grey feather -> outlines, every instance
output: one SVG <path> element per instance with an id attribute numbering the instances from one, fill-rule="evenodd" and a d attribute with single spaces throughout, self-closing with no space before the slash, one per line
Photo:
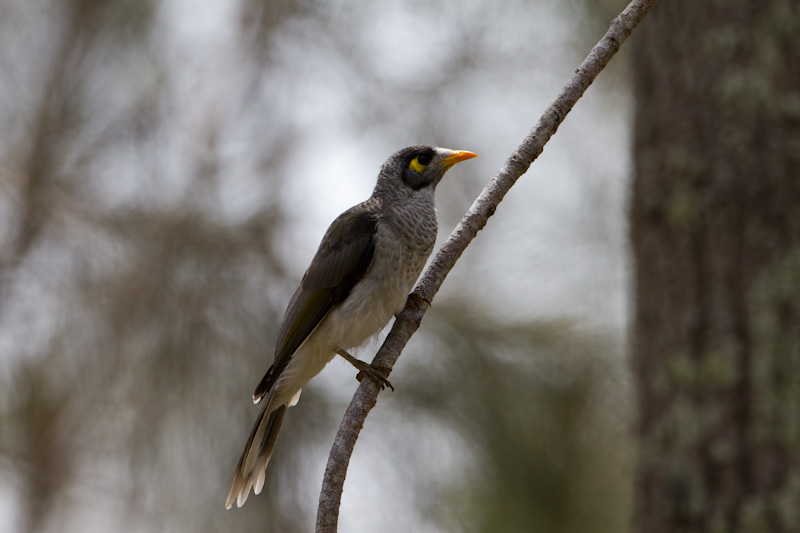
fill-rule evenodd
<path id="1" fill-rule="evenodd" d="M 303 386 L 335 356 L 336 351 L 356 348 L 384 328 L 393 315 L 399 313 L 434 246 L 437 234 L 437 223 L 434 202 L 434 190 L 448 168 L 459 161 L 476 156 L 469 152 L 459 152 L 428 146 L 416 146 L 397 151 L 382 166 L 371 198 L 341 214 L 327 230 L 317 252 L 289 304 L 279 331 L 273 363 L 252 394 L 255 403 L 264 402 L 239 461 L 225 505 L 243 505 L 253 487 L 257 493 L 264 487 L 266 469 L 273 452 L 278 432 L 288 408 L 296 402 Z"/>

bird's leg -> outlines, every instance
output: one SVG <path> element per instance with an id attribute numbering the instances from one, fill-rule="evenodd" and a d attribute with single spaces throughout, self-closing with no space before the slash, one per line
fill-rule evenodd
<path id="1" fill-rule="evenodd" d="M 352 356 L 346 351 L 342 349 L 337 349 L 336 352 L 337 353 L 359 370 L 359 372 L 356 377 L 359 382 L 366 376 L 376 383 L 383 391 L 387 386 L 394 392 L 394 388 L 387 378 L 386 378 L 378 372 L 382 371 L 389 373 L 390 369 L 386 367 L 374 365 L 360 360 Z"/>

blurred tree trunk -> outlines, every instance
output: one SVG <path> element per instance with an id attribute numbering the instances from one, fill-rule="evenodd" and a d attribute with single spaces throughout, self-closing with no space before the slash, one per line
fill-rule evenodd
<path id="1" fill-rule="evenodd" d="M 659 3 L 641 28 L 636 49 L 634 73 L 637 108 L 635 130 L 635 174 L 631 212 L 631 236 L 635 262 L 635 314 L 632 337 L 640 414 L 641 457 L 636 490 L 636 531 L 646 532 L 767 532 L 796 530 L 800 521 L 800 6 L 791 0 L 727 0 L 723 3 L 677 0 Z"/>

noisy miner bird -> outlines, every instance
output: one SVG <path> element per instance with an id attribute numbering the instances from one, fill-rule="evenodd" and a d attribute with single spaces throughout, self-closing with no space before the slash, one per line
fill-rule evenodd
<path id="1" fill-rule="evenodd" d="M 329 227 L 317 252 L 289 304 L 279 331 L 273 363 L 253 393 L 254 403 L 263 405 L 239 461 L 226 502 L 226 508 L 243 505 L 252 487 L 257 495 L 262 490 L 265 480 L 265 471 L 273 451 L 279 429 L 289 407 L 297 403 L 303 386 L 339 354 L 359 369 L 359 379 L 366 375 L 383 387 L 392 385 L 370 365 L 351 356 L 347 351 L 361 345 L 384 328 L 391 318 L 402 310 L 410 292 L 434 246 L 437 234 L 437 219 L 434 204 L 434 190 L 446 171 L 457 163 L 478 156 L 473 152 L 452 150 L 429 146 L 412 146 L 396 152 L 382 166 L 371 197 L 341 214 Z"/>

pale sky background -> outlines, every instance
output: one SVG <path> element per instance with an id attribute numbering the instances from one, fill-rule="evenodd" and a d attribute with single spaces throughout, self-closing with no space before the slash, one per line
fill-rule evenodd
<path id="1" fill-rule="evenodd" d="M 392 152 L 407 145 L 437 142 L 447 147 L 475 151 L 481 156 L 451 170 L 437 190 L 441 244 L 483 187 L 521 141 L 602 33 L 584 19 L 583 9 L 576 2 L 438 2 L 332 2 L 330 24 L 344 26 L 371 76 L 392 80 L 413 93 L 415 79 L 441 76 L 440 63 L 458 41 L 462 23 L 486 28 L 486 47 L 498 58 L 441 83 L 447 85 L 445 109 L 456 125 L 446 132 L 432 126 L 429 137 L 412 136 L 400 127 L 407 119 L 427 124 L 414 108 L 386 106 L 381 124 L 366 127 L 353 118 L 365 99 L 351 83 L 355 72 L 337 67 L 328 54 L 339 53 L 315 32 L 314 25 L 301 19 L 280 40 L 278 63 L 286 77 L 269 79 L 255 89 L 242 82 L 243 45 L 237 30 L 238 2 L 169 0 L 160 3 L 154 52 L 174 68 L 174 101 L 180 119 L 158 135 L 169 156 L 156 187 L 140 187 L 141 152 L 121 150 L 109 156 L 101 174 L 114 172 L 115 180 L 98 181 L 94 190 L 109 206 L 136 202 L 179 203 L 185 194 L 188 170 L 202 151 L 196 140 L 209 114 L 221 117 L 223 136 L 218 149 L 225 166 L 224 184 L 218 191 L 223 215 L 231 225 L 246 219 L 273 193 L 249 157 L 255 125 L 271 116 L 252 116 L 238 108 L 242 91 L 268 91 L 279 106 L 291 110 L 292 123 L 272 125 L 300 134 L 280 197 L 293 214 L 282 229 L 281 262 L 299 281 L 329 223 L 344 210 L 370 195 L 379 166 Z M 573 318 L 587 331 L 614 332 L 622 339 L 627 318 L 626 197 L 630 167 L 629 150 L 632 107 L 622 53 L 589 89 L 530 170 L 513 189 L 445 282 L 434 304 L 468 296 L 489 307 L 499 320 Z M 340 520 L 340 531 L 441 531 L 422 516 L 407 512 L 417 504 L 413 484 L 394 483 L 398 488 L 388 500 L 380 482 L 403 477 L 404 465 L 410 462 L 444 480 L 465 476 L 463 466 L 471 460 L 468 446 L 449 430 L 410 415 L 405 419 L 381 417 L 380 410 L 399 409 L 403 386 L 396 393 L 382 395 L 363 432 L 348 473 Z M 114 483 L 125 483 L 109 457 L 95 465 L 109 485 L 76 490 L 61 504 L 70 510 L 58 531 L 146 531 L 146 527 L 123 523 L 126 492 L 114 490 Z M 341 403 L 330 425 L 335 429 L 352 394 L 352 369 L 336 360 L 314 383 Z M 314 512 L 333 431 L 302 466 L 301 501 Z M 111 106 L 124 99 L 127 84 L 145 83 L 132 56 L 129 64 L 119 64 L 120 76 L 97 88 L 97 98 Z M 17 523 L 18 493 L 0 476 L 0 531 L 14 531 Z M 4 119 L 15 114 L 8 102 L 25 97 L 25 85 L 34 76 L 18 65 L 18 83 L 2 100 Z M 45 18 L 33 14 L 28 27 L 0 42 L 27 41 L 47 35 Z M 396 385 L 403 383 L 404 367 L 425 356 L 413 342 L 391 378 Z M 20 337 L 0 339 L 0 351 L 7 364 L 28 353 L 16 348 Z M 41 316 L 24 337 L 46 339 L 47 315 Z M 387 461 L 365 452 L 373 448 L 395 454 Z M 389 444 L 414 439 L 415 450 Z M 347 17 L 352 9 L 367 10 L 368 17 Z M 241 409 L 248 410 L 248 391 L 243 391 Z M 248 501 L 248 507 L 264 497 L 282 497 L 263 494 Z M 30 295 L 46 306 L 46 294 Z M 361 356 L 371 359 L 377 342 Z M 286 302 L 294 287 L 284 288 Z M 441 20 L 452 15 L 451 26 Z"/>

